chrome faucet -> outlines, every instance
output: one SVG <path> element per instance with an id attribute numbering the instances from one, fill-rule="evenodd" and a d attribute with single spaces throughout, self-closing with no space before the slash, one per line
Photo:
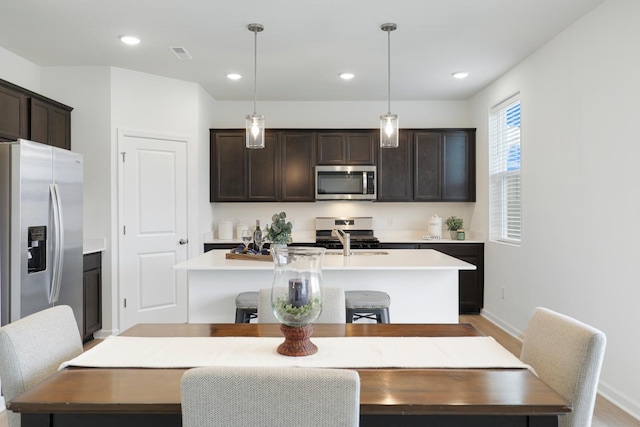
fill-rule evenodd
<path id="1" fill-rule="evenodd" d="M 334 229 L 333 228 L 331 235 L 338 238 L 338 239 L 341 243 L 343 246 L 343 256 L 350 256 L 351 254 L 350 239 L 350 233 L 347 233 L 342 230 Z"/>

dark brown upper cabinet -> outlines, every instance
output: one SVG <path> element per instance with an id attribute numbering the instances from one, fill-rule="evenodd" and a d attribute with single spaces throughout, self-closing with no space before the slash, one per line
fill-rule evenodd
<path id="1" fill-rule="evenodd" d="M 279 152 L 278 135 L 273 133 L 265 132 L 265 148 L 261 149 L 244 149 L 247 156 L 248 186 L 247 201 L 279 201 Z M 243 131 L 243 145 L 245 142 Z"/>
<path id="2" fill-rule="evenodd" d="M 210 136 L 210 201 L 247 201 L 247 177 L 246 158 L 245 137 L 243 132 L 235 131 L 212 132 Z"/>
<path id="3" fill-rule="evenodd" d="M 29 138 L 29 99 L 24 93 L 2 85 L 0 83 L 0 138 L 7 140 L 15 140 L 19 138 Z"/>
<path id="4" fill-rule="evenodd" d="M 412 134 L 414 157 L 414 200 L 419 201 L 438 201 L 442 200 L 442 181 L 441 177 L 442 163 L 442 153 L 441 134 L 438 132 L 413 132 Z"/>
<path id="5" fill-rule="evenodd" d="M 414 161 L 414 201 L 425 201 L 474 202 L 476 197 L 475 160 L 475 129 L 467 129 L 465 130 L 448 130 L 414 131 L 410 134 L 413 141 Z"/>
<path id="6" fill-rule="evenodd" d="M 0 140 L 15 140 L 19 138 L 29 139 L 38 142 L 66 149 L 71 149 L 71 114 L 72 108 L 7 82 L 0 79 Z"/>
<path id="7" fill-rule="evenodd" d="M 445 201 L 458 202 L 475 202 L 476 183 L 475 178 L 475 129 L 424 129 L 400 130 L 399 147 L 394 149 L 380 149 L 378 165 L 378 201 L 412 201 L 435 202 Z"/>
<path id="8" fill-rule="evenodd" d="M 71 149 L 70 121 L 70 110 L 65 108 L 36 98 L 31 98 L 31 140 L 61 148 Z"/>
<path id="9" fill-rule="evenodd" d="M 375 153 L 376 154 L 379 136 L 378 131 L 364 130 L 357 130 L 353 131 L 318 131 L 317 138 L 317 165 L 375 165 Z"/>
<path id="10" fill-rule="evenodd" d="M 315 201 L 315 182 L 313 173 L 315 162 L 315 132 L 282 131 L 266 130 L 264 149 L 246 149 L 245 144 L 245 130 L 210 130 L 210 150 L 210 200 L 220 202 L 234 202 Z"/>
<path id="11" fill-rule="evenodd" d="M 291 202 L 302 202 L 315 201 L 315 170 L 316 158 L 315 154 L 316 146 L 316 132 L 283 131 L 279 133 L 280 146 L 281 172 L 281 194 L 280 201 Z"/>
<path id="12" fill-rule="evenodd" d="M 400 147 L 393 149 L 380 149 L 378 130 L 354 130 L 268 129 L 266 135 L 266 149 L 254 150 L 245 148 L 245 131 L 240 129 L 217 130 L 211 129 L 211 175 L 210 200 L 220 202 L 276 201 L 299 202 L 315 201 L 315 166 L 319 164 L 339 165 L 358 164 L 378 164 L 378 202 L 404 202 L 413 201 L 436 202 L 442 201 L 461 202 L 475 201 L 475 129 L 428 129 L 400 130 Z"/>
<path id="13" fill-rule="evenodd" d="M 442 175 L 443 186 L 442 197 L 442 201 L 455 201 L 476 202 L 476 151 L 475 130 L 472 131 L 446 131 L 442 133 L 443 156 L 442 163 L 443 164 Z"/>
<path id="14" fill-rule="evenodd" d="M 396 148 L 379 148 L 377 174 L 378 172 L 378 182 L 377 188 L 378 196 L 377 200 L 385 202 L 404 202 L 413 201 L 413 167 L 411 143 L 408 133 L 401 131 L 399 137 L 399 146 Z"/>

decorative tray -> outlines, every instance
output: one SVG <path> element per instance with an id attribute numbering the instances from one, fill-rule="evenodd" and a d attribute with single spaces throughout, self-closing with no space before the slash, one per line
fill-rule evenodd
<path id="1" fill-rule="evenodd" d="M 252 254 L 236 253 L 226 253 L 225 255 L 226 259 L 246 260 L 259 261 L 265 261 L 272 262 L 273 260 L 271 255 Z"/>

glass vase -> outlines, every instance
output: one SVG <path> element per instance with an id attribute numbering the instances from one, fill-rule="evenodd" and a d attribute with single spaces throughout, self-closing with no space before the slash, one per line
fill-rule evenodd
<path id="1" fill-rule="evenodd" d="M 318 349 L 309 339 L 313 330 L 313 323 L 319 316 L 322 311 L 323 301 L 323 293 L 321 265 L 325 248 L 303 247 L 277 246 L 271 249 L 275 266 L 271 297 L 271 302 L 274 315 L 282 325 L 281 329 L 285 337 L 285 341 L 278 349 L 278 353 L 293 356 L 301 356 L 315 353 Z"/>

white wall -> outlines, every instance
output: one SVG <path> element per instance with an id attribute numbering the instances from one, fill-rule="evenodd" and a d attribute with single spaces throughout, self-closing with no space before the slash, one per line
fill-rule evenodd
<path id="1" fill-rule="evenodd" d="M 0 48 L 0 78 L 37 93 L 40 93 L 40 67 L 13 53 L 1 47 Z"/>
<path id="2" fill-rule="evenodd" d="M 71 123 L 71 150 L 83 154 L 84 162 L 84 238 L 105 238 L 106 248 L 102 255 L 103 311 L 103 326 L 109 330 L 114 321 L 110 302 L 114 297 L 112 284 L 117 276 L 113 248 L 118 245 L 108 238 L 112 233 L 111 211 L 112 207 L 112 194 L 116 189 L 112 187 L 111 172 L 111 84 L 110 79 L 111 71 L 110 67 L 43 67 L 42 72 L 42 92 L 51 98 L 73 107 Z"/>
<path id="3" fill-rule="evenodd" d="M 640 418 L 640 349 L 636 321 L 640 290 L 637 267 L 639 257 L 637 220 L 640 216 L 640 194 L 636 188 L 640 178 L 637 120 L 640 115 L 638 74 L 640 70 L 640 2 L 633 0 L 608 0 L 471 100 L 472 117 L 478 128 L 478 200 L 475 220 L 487 225 L 487 115 L 490 107 L 518 91 L 521 95 L 522 139 L 523 232 L 521 247 L 488 242 L 485 257 L 485 313 L 518 335 L 525 329 L 527 321 L 535 306 L 545 306 L 572 316 L 603 330 L 609 339 L 599 388 L 602 393 Z M 505 291 L 505 300 L 500 297 L 502 287 Z"/>
<path id="4" fill-rule="evenodd" d="M 343 102 L 335 101 L 315 102 L 257 101 L 257 113 L 265 115 L 266 128 L 379 128 L 379 115 L 387 113 L 387 102 Z M 466 101 L 435 101 L 391 102 L 392 113 L 399 114 L 400 128 L 457 127 L 471 127 Z M 211 127 L 228 128 L 245 128 L 245 116 L 253 112 L 253 102 L 244 102 L 219 101 L 216 114 Z"/>
<path id="5" fill-rule="evenodd" d="M 190 245 L 191 249 L 198 248 L 195 253 L 199 253 L 203 245 L 204 230 L 209 230 L 213 222 L 211 206 L 209 202 L 209 166 L 210 158 L 209 129 L 213 127 L 212 123 L 216 115 L 218 110 L 216 101 L 212 99 L 210 95 L 201 88 L 199 88 L 199 106 L 198 110 L 199 116 L 198 139 L 199 141 L 197 155 L 199 156 L 189 164 L 197 164 L 197 180 L 198 190 L 193 199 L 197 201 L 194 205 L 192 211 L 197 213 L 198 217 L 198 221 L 190 221 L 190 225 L 197 236 L 197 240 L 193 240 L 194 245 Z"/>
<path id="6" fill-rule="evenodd" d="M 207 123 L 201 123 L 202 116 L 199 108 L 204 107 L 210 110 L 212 104 L 197 84 L 118 68 L 111 68 L 111 150 L 110 157 L 112 189 L 117 190 L 119 156 L 117 136 L 119 130 L 133 131 L 148 134 L 181 137 L 188 139 L 187 153 L 190 164 L 200 165 L 199 157 L 204 157 L 200 151 L 208 142 Z M 111 308 L 113 323 L 102 328 L 116 330 L 118 326 L 118 310 L 120 298 L 117 292 L 117 262 L 118 256 L 117 245 L 119 237 L 118 216 L 118 191 L 111 191 L 111 216 L 112 232 L 110 238 L 113 243 L 114 275 Z M 196 243 L 202 238 L 195 225 L 199 223 L 200 174 L 198 166 L 188 169 L 187 181 L 189 186 L 188 201 L 188 214 L 191 225 L 189 232 L 189 240 Z M 200 253 L 195 245 L 189 245 L 189 256 Z"/>

